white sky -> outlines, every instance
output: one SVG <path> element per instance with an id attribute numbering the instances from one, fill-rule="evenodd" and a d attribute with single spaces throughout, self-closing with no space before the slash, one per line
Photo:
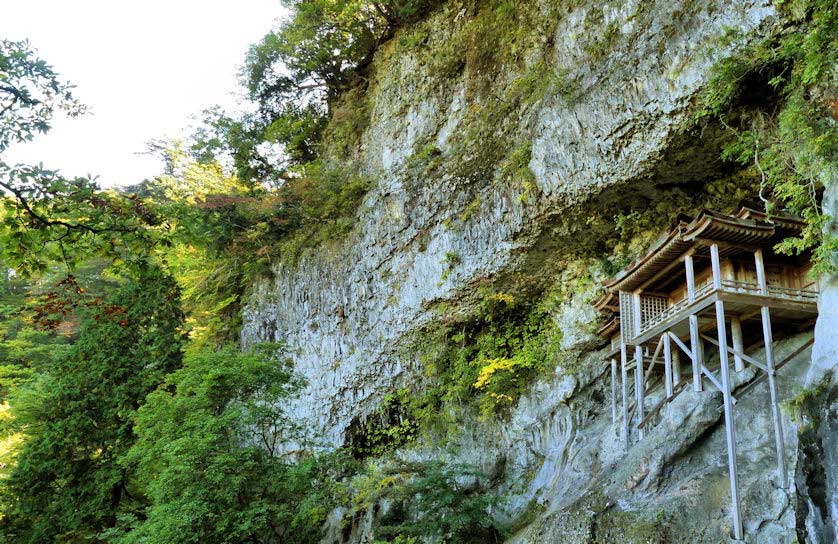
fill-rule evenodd
<path id="1" fill-rule="evenodd" d="M 141 0 L 0 0 L 0 36 L 15 40 L 28 38 L 40 57 L 50 63 L 62 78 L 76 84 L 75 95 L 89 107 L 89 114 L 77 119 L 56 118 L 51 133 L 37 136 L 32 143 L 13 145 L 4 155 L 7 162 L 43 162 L 46 167 L 60 169 L 65 176 L 97 174 L 102 185 L 123 185 L 135 183 L 160 172 L 162 166 L 153 158 L 136 154 L 145 150 L 145 142 L 155 138 L 179 136 L 190 123 L 190 117 L 215 104 L 236 105 L 237 75 L 248 46 L 261 38 L 284 11 L 277 0 Z"/>

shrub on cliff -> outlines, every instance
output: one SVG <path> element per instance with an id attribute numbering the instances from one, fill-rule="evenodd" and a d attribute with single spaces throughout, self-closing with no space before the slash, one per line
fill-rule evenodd
<path id="1" fill-rule="evenodd" d="M 748 167 L 753 177 L 759 181 L 759 194 L 768 209 L 783 207 L 805 219 L 806 227 L 800 236 L 783 241 L 776 249 L 789 255 L 811 251 L 815 274 L 834 270 L 833 255 L 838 249 L 838 239 L 827 234 L 825 227 L 830 219 L 821 208 L 821 195 L 826 184 L 834 181 L 838 150 L 838 97 L 835 85 L 837 74 L 834 61 L 838 53 L 838 13 L 833 0 L 797 0 L 779 5 L 788 20 L 796 22 L 796 30 L 755 42 L 745 41 L 733 54 L 716 65 L 713 76 L 704 91 L 702 103 L 696 114 L 697 120 L 707 117 L 721 119 L 730 137 L 723 150 L 722 157 Z M 753 96 L 761 97 L 771 106 L 752 108 Z M 727 37 L 732 43 L 743 38 L 734 33 Z"/>

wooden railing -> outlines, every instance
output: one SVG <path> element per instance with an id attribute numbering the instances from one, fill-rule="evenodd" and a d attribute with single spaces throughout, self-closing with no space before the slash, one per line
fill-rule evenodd
<path id="1" fill-rule="evenodd" d="M 692 302 L 686 297 L 674 303 L 661 312 L 646 320 L 642 324 L 638 336 L 682 312 L 687 306 L 713 292 L 714 288 L 711 280 L 697 287 Z M 817 284 L 810 284 L 803 288 L 794 288 L 778 286 L 767 286 L 767 296 L 788 300 L 803 302 L 816 302 L 818 297 Z M 731 280 L 722 280 L 721 283 L 723 291 L 756 295 L 766 295 L 756 283 Z"/>
<path id="2" fill-rule="evenodd" d="M 818 291 L 815 289 L 809 289 L 810 286 L 818 287 L 814 284 L 810 284 L 805 288 L 795 288 L 769 285 L 767 288 L 767 295 L 785 299 L 796 299 L 807 302 L 816 301 L 818 297 Z M 760 295 L 764 294 L 757 284 L 749 282 L 745 282 L 729 280 L 722 280 L 722 286 L 724 290 L 728 291 Z"/>
<path id="3" fill-rule="evenodd" d="M 690 301 L 687 297 L 676 302 L 663 311 L 651 318 L 641 324 L 640 334 L 678 314 L 693 302 L 702 298 L 713 291 L 713 287 L 712 282 L 706 282 L 698 287 L 695 293 L 694 300 Z"/>

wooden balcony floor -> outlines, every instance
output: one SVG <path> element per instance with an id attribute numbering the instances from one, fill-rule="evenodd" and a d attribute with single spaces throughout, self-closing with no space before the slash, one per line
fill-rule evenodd
<path id="1" fill-rule="evenodd" d="M 747 284 L 738 285 L 733 281 L 727 285 L 723 285 L 721 289 L 703 289 L 693 302 L 680 301 L 662 313 L 661 317 L 650 320 L 641 330 L 641 334 L 629 340 L 628 345 L 641 345 L 657 338 L 665 331 L 671 331 L 681 339 L 689 338 L 689 315 L 698 315 L 700 328 L 709 323 L 715 323 L 715 301 L 724 300 L 726 317 L 740 316 L 746 319 L 759 312 L 760 307 L 766 306 L 772 309 L 772 321 L 789 322 L 803 321 L 817 316 L 817 292 L 780 288 L 770 289 L 769 294 L 764 294 Z"/>

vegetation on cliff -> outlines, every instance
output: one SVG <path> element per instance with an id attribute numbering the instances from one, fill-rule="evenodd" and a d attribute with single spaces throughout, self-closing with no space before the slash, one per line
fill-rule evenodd
<path id="1" fill-rule="evenodd" d="M 356 168 L 353 160 L 370 119 L 375 55 L 404 55 L 433 68 L 441 80 L 463 76 L 469 105 L 445 158 L 433 140 L 420 141 L 405 166 L 422 177 L 453 163 L 457 180 L 505 183 L 517 187 L 521 202 L 536 200 L 530 136 L 505 120 L 522 118 L 550 92 L 573 104 L 581 91 L 568 69 L 556 69 L 548 56 L 553 17 L 505 0 L 462 2 L 452 18 L 453 38 L 436 36 L 426 16 L 453 3 L 436 0 L 294 0 L 291 19 L 250 48 L 241 77 L 256 109 L 238 118 L 214 109 L 188 142 L 164 142 L 157 147 L 166 167 L 162 175 L 122 192 L 102 190 L 91 178 L 67 179 L 41 165 L 0 165 L 0 185 L 4 190 L 1 237 L 5 273 L 0 289 L 0 432 L 0 537 L 18 542 L 315 542 L 328 522 L 345 532 L 371 518 L 374 537 L 391 542 L 479 542 L 500 538 L 505 531 L 486 514 L 499 503 L 492 477 L 470 467 L 397 462 L 391 453 L 426 435 L 444 436 L 455 427 L 459 410 L 474 411 L 486 422 L 505 418 L 534 382 L 561 364 L 565 372 L 574 372 L 575 356 L 561 351 L 562 329 L 551 317 L 572 289 L 590 288 L 595 270 L 614 270 L 679 210 L 737 198 L 744 183 L 710 182 L 701 197 L 661 189 L 656 206 L 645 213 L 601 210 L 585 219 L 592 228 L 605 221 L 610 237 L 602 244 L 562 256 L 565 273 L 552 284 L 521 274 L 501 290 L 487 278 L 472 285 L 476 302 L 468 316 L 437 305 L 439 320 L 427 327 L 412 354 L 425 372 L 414 385 L 398 389 L 347 433 L 347 447 L 327 453 L 306 438 L 282 407 L 303 385 L 282 345 L 263 345 L 246 352 L 236 347 L 247 286 L 279 261 L 293 267 L 305 253 L 339 244 L 353 230 L 375 176 Z M 696 124 L 721 124 L 728 133 L 722 155 L 738 176 L 756 182 L 769 209 L 785 206 L 808 220 L 803 237 L 780 244 L 785 252 L 812 251 L 821 273 L 838 245 L 822 233 L 827 220 L 818 201 L 838 156 L 838 109 L 833 62 L 837 55 L 838 15 L 829 0 L 801 0 L 780 5 L 794 29 L 757 43 L 745 42 L 736 55 L 721 62 L 696 111 Z M 0 50 L 0 151 L 48 130 L 54 114 L 83 112 L 68 86 L 26 43 L 1 41 Z M 611 24 L 586 44 L 591 59 L 602 59 L 620 29 Z M 481 208 L 477 195 L 446 228 L 467 223 Z M 462 261 L 456 252 L 442 256 L 444 282 Z M 501 96 L 494 96 L 489 80 L 502 71 L 511 77 Z"/>
<path id="2" fill-rule="evenodd" d="M 838 248 L 838 240 L 826 234 L 825 227 L 831 219 L 821 209 L 820 200 L 825 185 L 836 182 L 838 175 L 834 166 L 838 160 L 838 88 L 833 60 L 838 56 L 838 11 L 830 0 L 799 0 L 780 4 L 779 9 L 795 26 L 780 34 L 754 43 L 732 32 L 725 41 L 738 46 L 735 53 L 717 64 L 713 77 L 703 92 L 702 101 L 696 113 L 696 120 L 717 119 L 728 130 L 728 139 L 721 156 L 747 167 L 751 176 L 759 182 L 759 195 L 769 211 L 781 207 L 804 218 L 807 226 L 798 238 L 789 239 L 777 246 L 780 251 L 791 255 L 812 251 L 815 275 L 826 272 L 834 267 L 831 256 Z"/>

